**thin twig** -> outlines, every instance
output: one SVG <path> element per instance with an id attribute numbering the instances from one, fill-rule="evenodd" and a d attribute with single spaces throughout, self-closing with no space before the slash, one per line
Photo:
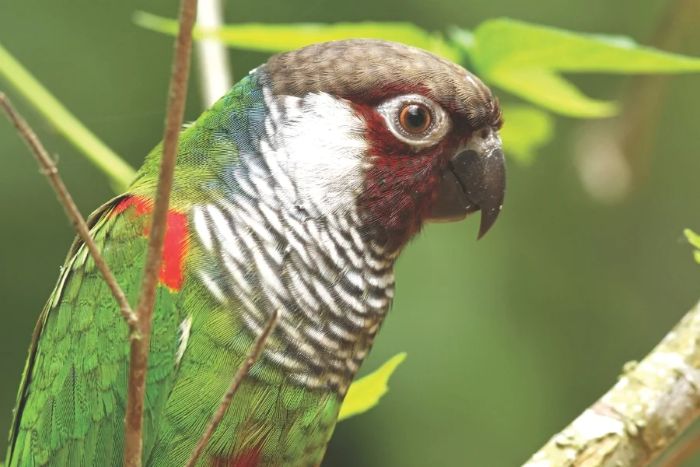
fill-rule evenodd
<path id="1" fill-rule="evenodd" d="M 196 15 L 197 0 L 181 0 L 179 19 L 180 26 L 175 45 L 174 59 L 170 83 L 167 115 L 163 141 L 163 150 L 157 189 L 151 224 L 147 255 L 137 308 L 141 339 L 131 341 L 127 407 L 126 411 L 125 430 L 124 465 L 130 467 L 138 467 L 142 464 L 143 430 L 143 413 L 146 388 L 146 378 L 153 310 L 162 254 L 168 208 L 174 173 L 180 129 L 183 119 L 190 63 L 192 36 L 192 31 Z"/>
<path id="2" fill-rule="evenodd" d="M 202 91 L 203 106 L 208 109 L 213 104 L 228 91 L 232 84 L 232 74 L 227 50 L 223 43 L 218 38 L 206 38 L 196 41 L 199 75 Z M 199 0 L 197 14 L 197 24 L 199 28 L 208 30 L 219 29 L 223 23 L 223 6 L 221 0 Z"/>
<path id="3" fill-rule="evenodd" d="M 232 400 L 240 385 L 249 372 L 251 368 L 259 358 L 263 350 L 270 335 L 277 324 L 279 316 L 278 311 L 275 310 L 261 333 L 257 338 L 243 363 L 237 370 L 232 379 L 229 387 L 223 396 L 217 410 L 211 418 L 203 434 L 194 449 L 185 467 L 194 467 L 206 446 L 209 442 L 214 432 L 219 425 L 231 404 Z"/>
<path id="4" fill-rule="evenodd" d="M 71 195 L 61 178 L 55 163 L 35 133 L 24 119 L 16 110 L 9 99 L 4 93 L 0 93 L 0 105 L 34 155 L 42 171 L 47 177 L 50 184 L 56 193 L 59 201 L 88 250 L 117 303 L 132 335 L 136 332 L 137 319 L 124 293 L 96 245 L 85 220 L 82 216 Z"/>

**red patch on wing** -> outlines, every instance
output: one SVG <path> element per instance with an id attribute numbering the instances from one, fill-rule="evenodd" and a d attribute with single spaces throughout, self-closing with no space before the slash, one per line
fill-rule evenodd
<path id="1" fill-rule="evenodd" d="M 212 459 L 212 467 L 259 467 L 261 464 L 261 453 L 259 448 L 253 448 L 239 455 L 235 455 L 231 457 L 217 457 Z"/>
<path id="2" fill-rule="evenodd" d="M 130 207 L 135 207 L 137 215 L 142 215 L 150 212 L 152 208 L 152 201 L 145 198 L 134 196 L 128 196 L 120 201 L 115 207 L 112 212 L 113 215 L 117 215 L 122 213 Z"/>
<path id="3" fill-rule="evenodd" d="M 161 266 L 160 277 L 161 282 L 172 290 L 180 290 L 182 286 L 184 278 L 184 259 L 187 253 L 188 247 L 187 222 L 186 216 L 182 213 L 171 210 L 168 212 L 167 225 L 164 241 L 162 262 Z"/>
<path id="4" fill-rule="evenodd" d="M 161 283 L 172 290 L 177 291 L 181 289 L 184 279 L 184 262 L 188 249 L 188 228 L 186 215 L 175 210 L 169 210 L 167 217 L 167 223 L 159 278 Z M 150 214 L 152 210 L 152 200 L 136 196 L 129 196 L 120 201 L 112 211 L 112 215 L 119 215 L 131 207 L 135 207 L 135 214 L 139 216 Z M 144 237 L 150 234 L 150 225 L 146 225 L 143 232 Z"/>

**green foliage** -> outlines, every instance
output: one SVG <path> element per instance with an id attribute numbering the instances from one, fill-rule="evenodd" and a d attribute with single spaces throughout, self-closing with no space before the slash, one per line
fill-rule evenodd
<path id="1" fill-rule="evenodd" d="M 372 373 L 355 381 L 351 386 L 341 407 L 339 415 L 339 421 L 367 411 L 377 405 L 381 397 L 385 395 L 388 391 L 388 380 L 399 365 L 406 359 L 406 353 L 399 353 L 388 360 L 379 368 Z"/>
<path id="2" fill-rule="evenodd" d="M 446 39 L 442 34 L 426 31 L 410 23 L 378 23 L 374 22 L 325 24 L 310 23 L 294 24 L 265 24 L 255 23 L 228 25 L 216 30 L 195 29 L 195 38 L 217 38 L 232 47 L 263 52 L 278 52 L 297 48 L 311 43 L 353 37 L 369 37 L 396 41 L 423 48 L 454 61 L 468 62 L 482 79 L 538 106 L 561 115 L 585 118 L 598 118 L 612 115 L 616 112 L 615 103 L 588 98 L 562 76 L 561 72 L 653 73 L 672 73 L 700 71 L 700 60 L 639 46 L 627 38 L 577 33 L 506 19 L 495 19 L 484 22 L 472 32 L 459 28 L 452 28 Z M 29 73 L 4 49 L 0 47 L 0 74 L 70 141 L 106 174 L 117 191 L 123 190 L 133 176 L 134 171 L 76 119 Z M 505 126 L 502 135 L 506 153 L 517 161 L 530 162 L 539 148 L 549 142 L 553 134 L 553 119 L 544 111 L 521 105 L 504 105 Z M 177 29 L 177 21 L 138 11 L 133 19 L 143 27 L 173 35 Z"/>
<path id="3" fill-rule="evenodd" d="M 587 97 L 560 75 L 561 72 L 576 73 L 607 73 L 622 74 L 645 73 L 676 73 L 700 71 L 700 59 L 664 52 L 637 44 L 629 38 L 579 33 L 507 19 L 486 20 L 472 32 L 454 28 L 450 35 L 451 40 L 462 48 L 482 78 L 489 83 L 502 88 L 524 99 L 562 115 L 584 118 L 597 118 L 615 114 L 615 103 L 596 100 Z"/>
<path id="4" fill-rule="evenodd" d="M 700 71 L 700 59 L 669 53 L 638 45 L 629 38 L 578 33 L 506 19 L 487 20 L 472 32 L 458 27 L 450 28 L 447 38 L 440 34 L 424 30 L 410 23 L 380 23 L 372 22 L 325 24 L 271 24 L 251 23 L 227 25 L 217 29 L 195 29 L 195 38 L 215 38 L 234 48 L 264 52 L 279 52 L 293 49 L 316 42 L 350 38 L 375 38 L 401 42 L 428 50 L 451 60 L 467 64 L 486 82 L 545 109 L 564 116 L 583 118 L 602 118 L 616 114 L 616 103 L 589 98 L 562 76 L 560 72 L 601 72 L 621 74 L 642 73 L 675 73 Z M 507 154 L 519 161 L 531 161 L 537 149 L 547 143 L 553 135 L 551 118 L 542 111 L 522 106 L 506 107 L 503 117 L 507 123 L 502 135 Z M 138 11 L 134 19 L 140 26 L 167 34 L 176 34 L 177 21 Z"/>
<path id="5" fill-rule="evenodd" d="M 694 258 L 697 263 L 700 264 L 700 236 L 696 233 L 689 229 L 685 229 L 684 234 L 689 242 L 695 249 L 693 252 Z"/>
<path id="6" fill-rule="evenodd" d="M 314 43 L 350 38 L 374 38 L 399 42 L 428 50 L 453 61 L 459 61 L 460 52 L 443 38 L 441 34 L 428 32 L 410 23 L 392 22 L 385 23 L 364 22 L 360 23 L 345 23 L 327 24 L 313 23 L 279 24 L 250 23 L 224 26 L 219 29 L 210 30 L 195 26 L 194 35 L 195 39 L 215 38 L 234 48 L 271 53 L 293 50 Z M 136 12 L 134 16 L 135 23 L 145 28 L 172 35 L 177 32 L 178 24 L 176 20 L 162 17 L 144 12 Z"/>

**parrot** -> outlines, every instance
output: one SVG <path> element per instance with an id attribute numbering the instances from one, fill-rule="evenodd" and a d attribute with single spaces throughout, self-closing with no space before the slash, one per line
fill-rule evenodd
<path id="1" fill-rule="evenodd" d="M 505 162 L 499 131 L 504 121 L 497 98 L 477 76 L 459 65 L 421 49 L 384 40 L 350 39 L 316 44 L 274 55 L 244 77 L 193 123 L 183 126 L 178 149 L 154 309 L 144 408 L 143 465 L 172 466 L 185 464 L 234 375 L 273 314 L 279 319 L 197 464 L 217 467 L 320 466 L 335 426 L 341 404 L 392 303 L 395 289 L 394 264 L 406 245 L 428 222 L 456 221 L 480 210 L 479 238 L 490 229 L 501 212 L 505 193 Z M 19 387 L 5 466 L 117 466 L 123 462 L 124 422 L 129 354 L 129 329 L 84 243 L 77 238 L 70 248 L 56 284 L 37 322 Z M 91 234 L 131 304 L 138 298 L 162 153 L 162 143 L 150 152 L 126 191 L 97 209 L 88 219 Z"/>

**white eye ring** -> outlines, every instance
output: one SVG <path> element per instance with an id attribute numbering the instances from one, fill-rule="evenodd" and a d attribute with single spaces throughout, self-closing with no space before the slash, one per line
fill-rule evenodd
<path id="1" fill-rule="evenodd" d="M 432 146 L 438 143 L 447 133 L 451 127 L 451 123 L 448 116 L 441 106 L 424 96 L 419 94 L 408 94 L 394 97 L 380 104 L 377 109 L 386 122 L 388 128 L 397 139 L 412 146 L 417 150 Z M 430 113 L 430 123 L 426 130 L 418 134 L 413 134 L 405 130 L 401 124 L 399 119 L 402 111 L 405 107 L 414 104 L 416 104 L 428 109 Z"/>

